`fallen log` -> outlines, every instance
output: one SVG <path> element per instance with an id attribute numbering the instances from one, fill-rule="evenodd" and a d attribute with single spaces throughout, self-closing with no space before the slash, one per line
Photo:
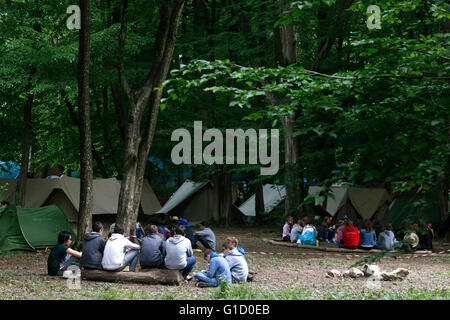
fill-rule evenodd
<path id="1" fill-rule="evenodd" d="M 370 254 L 375 253 L 384 252 L 384 250 L 376 249 L 366 250 L 360 249 L 334 248 L 314 246 L 297 244 L 298 243 L 285 242 L 277 239 L 277 240 L 262 238 L 262 241 L 277 245 L 289 247 L 297 247 L 302 249 L 306 249 L 318 251 L 332 252 L 345 253 L 363 253 Z M 433 251 L 418 250 L 411 253 L 407 254 L 429 254 Z M 399 250 L 392 250 L 391 253 L 397 253 Z"/>
<path id="2" fill-rule="evenodd" d="M 144 269 L 142 269 L 138 272 L 115 272 L 100 270 L 83 270 L 81 276 L 83 280 L 97 281 L 108 282 L 125 282 L 149 284 L 158 284 L 175 285 L 179 285 L 183 282 L 184 278 L 179 270 Z"/>

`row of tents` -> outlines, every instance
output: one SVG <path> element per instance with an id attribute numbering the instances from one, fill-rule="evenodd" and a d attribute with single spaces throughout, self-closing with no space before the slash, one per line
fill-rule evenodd
<path id="1" fill-rule="evenodd" d="M 63 176 L 57 179 L 28 179 L 24 208 L 12 206 L 0 209 L 0 251 L 15 249 L 33 249 L 53 246 L 59 232 L 64 229 L 70 230 L 70 223 L 77 222 L 80 193 L 80 179 Z M 394 198 L 384 188 L 366 188 L 331 186 L 332 196 L 327 197 L 321 208 L 336 221 L 344 216 L 354 220 L 370 219 L 378 223 L 391 222 L 395 229 L 399 227 L 405 217 L 418 212 L 430 223 L 435 224 L 439 222 L 439 214 L 436 201 L 433 196 L 413 193 L 402 194 Z M 196 182 L 188 179 L 183 183 L 162 207 L 148 182 L 145 179 L 141 201 L 141 210 L 144 215 L 154 218 L 172 216 L 184 217 L 193 225 L 201 221 L 208 221 L 217 206 L 213 185 L 209 182 Z M 116 178 L 94 180 L 94 215 L 116 214 L 120 190 L 120 183 Z M 286 197 L 285 186 L 266 184 L 263 189 L 265 211 L 271 213 Z M 233 207 L 234 213 L 242 217 L 255 217 L 255 195 L 253 195 L 238 207 Z M 0 198 L 13 203 L 16 179 L 0 179 L 0 186 L 6 186 L 0 193 Z M 322 187 L 311 186 L 308 193 L 314 197 L 318 197 Z M 420 209 L 413 205 L 419 201 L 425 201 L 428 205 Z"/>
<path id="2" fill-rule="evenodd" d="M 80 179 L 65 176 L 55 179 L 27 179 L 25 202 L 24 208 L 37 208 L 52 205 L 57 205 L 64 213 L 70 222 L 77 222 L 80 196 Z M 94 179 L 93 184 L 93 215 L 116 214 L 118 206 L 120 190 L 121 186 L 120 181 L 114 178 L 108 179 Z M 149 215 L 153 214 L 159 210 L 161 206 L 154 192 L 147 180 L 144 180 L 140 206 L 143 213 Z M 6 188 L 0 191 L 0 199 L 14 203 L 14 201 L 17 179 L 0 179 L 0 185 Z"/>
<path id="3" fill-rule="evenodd" d="M 433 194 L 403 193 L 394 197 L 385 188 L 368 188 L 354 187 L 332 186 L 330 190 L 332 196 L 328 196 L 322 205 L 323 211 L 335 221 L 345 216 L 353 220 L 371 220 L 380 224 L 391 222 L 397 229 L 405 218 L 420 213 L 427 223 L 438 224 L 440 219 L 437 202 Z M 180 216 L 185 218 L 194 223 L 198 221 L 209 220 L 211 213 L 215 210 L 216 204 L 214 203 L 213 188 L 212 184 L 208 182 L 196 182 L 187 179 L 182 186 L 178 189 L 157 213 Z M 286 197 L 286 186 L 267 184 L 263 186 L 264 206 L 266 212 L 272 212 Z M 242 216 L 251 218 L 256 216 L 255 209 L 255 195 L 253 195 L 238 207 L 234 207 L 235 212 Z M 320 196 L 322 188 L 318 186 L 311 186 L 308 191 L 310 195 L 316 198 Z M 416 206 L 418 201 L 423 201 L 427 205 L 420 207 Z"/>

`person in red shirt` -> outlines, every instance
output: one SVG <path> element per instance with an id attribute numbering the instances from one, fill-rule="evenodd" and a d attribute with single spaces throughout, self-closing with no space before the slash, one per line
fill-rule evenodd
<path id="1" fill-rule="evenodd" d="M 339 245 L 340 248 L 357 249 L 357 248 L 359 244 L 359 233 L 358 229 L 353 226 L 353 222 L 351 220 L 347 220 L 345 223 L 345 228 L 342 233 L 343 237 L 342 239 L 344 243 Z"/>

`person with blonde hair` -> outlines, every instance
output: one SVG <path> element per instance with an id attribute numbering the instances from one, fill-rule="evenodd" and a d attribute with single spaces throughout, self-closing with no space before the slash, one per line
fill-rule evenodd
<path id="1" fill-rule="evenodd" d="M 242 283 L 247 281 L 249 273 L 248 266 L 245 258 L 233 245 L 230 241 L 225 241 L 222 246 L 223 252 L 224 257 L 228 263 L 230 270 L 232 278 L 232 283 Z"/>
<path id="2" fill-rule="evenodd" d="M 237 251 L 239 251 L 245 258 L 245 250 L 243 248 L 239 246 L 239 242 L 237 238 L 233 236 L 229 237 L 227 237 L 225 241 L 228 241 L 232 243 L 233 247 L 233 249 L 237 249 Z"/>

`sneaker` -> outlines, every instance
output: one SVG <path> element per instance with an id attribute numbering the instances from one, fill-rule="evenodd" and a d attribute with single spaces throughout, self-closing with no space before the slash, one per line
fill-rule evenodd
<path id="1" fill-rule="evenodd" d="M 212 287 L 214 286 L 210 284 L 202 281 L 198 281 L 200 282 L 197 282 L 196 286 L 200 288 Z"/>
<path id="2" fill-rule="evenodd" d="M 186 279 L 187 281 L 191 281 L 193 278 L 193 276 L 187 276 Z"/>

